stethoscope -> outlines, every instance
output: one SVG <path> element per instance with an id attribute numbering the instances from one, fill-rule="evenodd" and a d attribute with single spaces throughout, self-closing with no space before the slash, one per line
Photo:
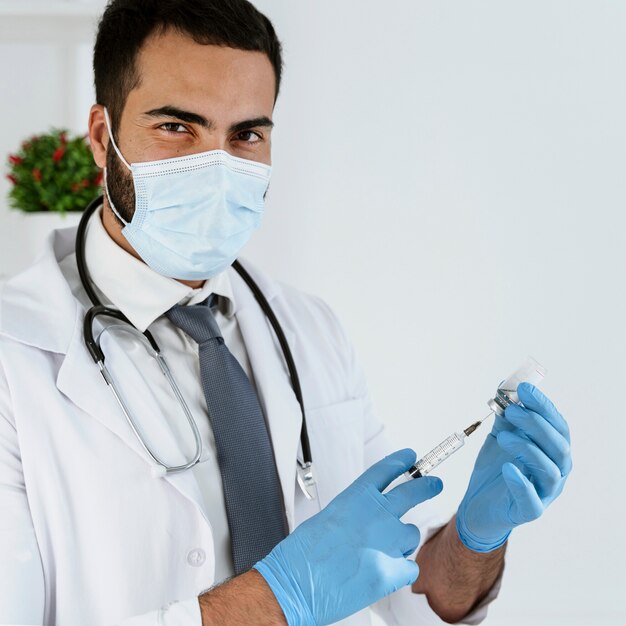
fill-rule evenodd
<path id="1" fill-rule="evenodd" d="M 93 305 L 86 313 L 83 324 L 84 341 L 93 359 L 114 396 L 131 428 L 141 445 L 154 462 L 152 474 L 156 477 L 189 469 L 200 461 L 203 447 L 198 427 L 155 339 L 148 330 L 142 332 L 135 328 L 125 315 L 118 310 L 102 305 L 94 289 L 85 261 L 85 234 L 88 221 L 93 212 L 102 204 L 102 195 L 91 202 L 84 211 L 77 230 L 75 247 L 77 265 L 81 283 Z M 192 459 L 180 465 L 171 466 L 162 461 L 146 442 L 139 427 L 105 364 L 105 356 L 101 346 L 102 336 L 113 331 L 125 332 L 139 339 L 148 352 L 157 362 L 179 403 L 188 421 L 195 440 L 195 453 Z M 278 339 L 289 373 L 291 385 L 300 407 L 302 418 L 300 438 L 302 450 L 302 460 L 297 459 L 297 480 L 306 498 L 310 500 L 316 497 L 315 481 L 302 392 L 298 374 L 293 357 L 284 333 L 276 316 L 257 284 L 239 262 L 235 261 L 232 265 L 250 289 L 270 323 Z M 107 326 L 94 339 L 93 330 L 93 322 L 99 316 L 105 316 L 117 319 L 120 323 Z"/>

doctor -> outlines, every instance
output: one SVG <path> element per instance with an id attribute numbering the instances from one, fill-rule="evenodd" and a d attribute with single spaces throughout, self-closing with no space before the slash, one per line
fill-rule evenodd
<path id="1" fill-rule="evenodd" d="M 105 195 L 85 230 L 85 259 L 94 289 L 103 303 L 122 312 L 139 331 L 150 330 L 167 360 L 198 427 L 203 451 L 199 462 L 187 470 L 154 477 L 152 462 L 123 415 L 84 345 L 83 320 L 90 303 L 77 271 L 74 228 L 53 232 L 36 264 L 4 285 L 0 306 L 0 624 L 175 626 L 274 624 L 369 624 L 369 605 L 394 624 L 480 623 L 499 588 L 507 539 L 515 526 L 536 519 L 561 491 L 571 467 L 568 426 L 551 402 L 532 386 L 519 386 L 524 407 L 509 407 L 485 441 L 457 515 L 446 524 L 438 520 L 432 499 L 442 488 L 438 478 L 421 478 L 384 492 L 416 459 L 412 450 L 394 451 L 370 406 L 364 379 L 346 335 L 328 307 L 322 301 L 275 282 L 244 261 L 281 323 L 299 371 L 317 477 L 317 498 L 308 501 L 295 480 L 302 419 L 277 339 L 257 301 L 231 263 L 259 223 L 270 174 L 272 115 L 281 77 L 281 48 L 270 22 L 245 0 L 112 0 L 101 21 L 93 54 L 97 103 L 89 114 L 89 134 L 96 164 L 106 169 Z M 127 333 L 106 332 L 101 338 L 108 365 L 152 449 L 173 466 L 193 454 L 193 438 L 176 399 L 143 346 Z M 95 320 L 95 334 L 109 322 Z"/>

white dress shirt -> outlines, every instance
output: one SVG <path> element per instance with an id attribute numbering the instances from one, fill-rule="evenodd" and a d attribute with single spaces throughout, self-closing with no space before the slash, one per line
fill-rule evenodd
<path id="1" fill-rule="evenodd" d="M 229 278 L 225 271 L 205 281 L 202 287 L 194 289 L 158 273 L 119 246 L 109 235 L 102 222 L 102 206 L 90 217 L 85 236 L 85 261 L 97 294 L 103 303 L 119 310 L 142 332 L 147 329 L 153 334 L 197 423 L 203 446 L 201 461 L 189 470 L 195 473 L 205 499 L 205 511 L 211 525 L 215 542 L 216 565 L 215 578 L 217 584 L 234 574 L 229 531 L 220 472 L 216 456 L 216 447 L 200 380 L 198 344 L 165 317 L 164 313 L 176 304 L 193 305 L 202 301 L 214 292 L 218 297 L 218 310 L 213 311 L 226 345 L 241 365 L 254 387 L 254 381 L 246 349 L 235 316 L 236 306 Z M 171 392 L 158 367 L 144 367 L 145 355 L 140 353 L 143 378 L 148 378 L 149 386 L 157 394 Z M 193 441 L 189 426 L 181 411 L 176 425 L 182 439 Z M 137 349 L 137 338 L 116 335 L 116 342 L 124 342 L 130 350 Z M 61 261 L 61 271 L 75 266 L 75 253 Z M 137 400 L 129 389 L 125 399 L 131 404 Z M 149 440 L 150 426 L 145 424 L 145 432 Z M 188 457 L 192 457 L 194 448 L 190 445 Z M 116 381 L 121 387 L 124 393 L 124 381 Z M 185 459 L 175 459 L 177 465 Z"/>

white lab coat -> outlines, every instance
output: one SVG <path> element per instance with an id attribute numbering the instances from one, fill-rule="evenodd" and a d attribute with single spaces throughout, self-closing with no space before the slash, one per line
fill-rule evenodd
<path id="1" fill-rule="evenodd" d="M 0 623 L 94 626 L 116 624 L 127 626 L 201 626 L 196 597 L 214 583 L 214 558 L 211 527 L 200 506 L 201 494 L 191 471 L 153 479 L 146 452 L 141 448 L 84 345 L 82 327 L 86 301 L 84 291 L 62 275 L 57 262 L 73 251 L 76 228 L 52 232 L 35 265 L 5 283 L 0 298 Z M 280 320 L 298 366 L 306 404 L 311 445 L 318 479 L 319 503 L 307 503 L 295 483 L 301 419 L 299 406 L 291 389 L 282 354 L 264 314 L 237 273 L 229 269 L 238 307 L 237 318 L 251 362 L 261 402 L 267 413 L 290 529 L 317 511 L 367 467 L 391 451 L 383 428 L 371 412 L 363 377 L 346 336 L 330 310 L 320 300 L 275 283 L 246 263 Z M 441 624 L 423 598 L 406 589 L 378 603 L 377 607 L 390 624 Z M 434 504 L 425 504 L 411 511 L 412 520 L 422 527 L 423 539 L 435 525 Z M 151 434 L 156 450 L 170 450 L 177 442 L 164 427 Z M 121 378 L 133 363 L 118 354 L 111 366 Z M 370 624 L 367 610 L 345 621 L 353 626 Z"/>

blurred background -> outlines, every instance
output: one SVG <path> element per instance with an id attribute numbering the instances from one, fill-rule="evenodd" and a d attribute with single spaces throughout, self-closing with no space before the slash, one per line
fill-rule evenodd
<path id="1" fill-rule="evenodd" d="M 621 459 L 626 431 L 622 398 L 626 358 L 626 258 L 626 4 L 609 0 L 486 0 L 465 2 L 344 0 L 255 0 L 273 22 L 285 46 L 285 77 L 275 116 L 272 183 L 264 225 L 244 252 L 277 278 L 323 297 L 338 313 L 351 336 L 367 372 L 376 407 L 400 447 L 412 446 L 419 454 L 487 412 L 486 400 L 528 354 L 549 369 L 543 387 L 571 423 L 575 467 L 564 493 L 539 521 L 514 531 L 509 545 L 505 582 L 485 624 L 505 626 L 620 626 L 626 623 L 624 580 L 626 500 Z M 104 1 L 0 0 L 0 157 L 3 163 L 29 135 L 62 126 L 84 134 L 93 94 L 90 60 L 93 34 Z M 49 227 L 77 222 L 77 215 L 38 220 L 9 209 L 6 197 L 11 185 L 3 174 L 0 184 L 0 276 L 10 276 L 33 260 Z M 439 500 L 443 511 L 454 513 L 488 427 L 438 471 L 446 486 Z"/>

